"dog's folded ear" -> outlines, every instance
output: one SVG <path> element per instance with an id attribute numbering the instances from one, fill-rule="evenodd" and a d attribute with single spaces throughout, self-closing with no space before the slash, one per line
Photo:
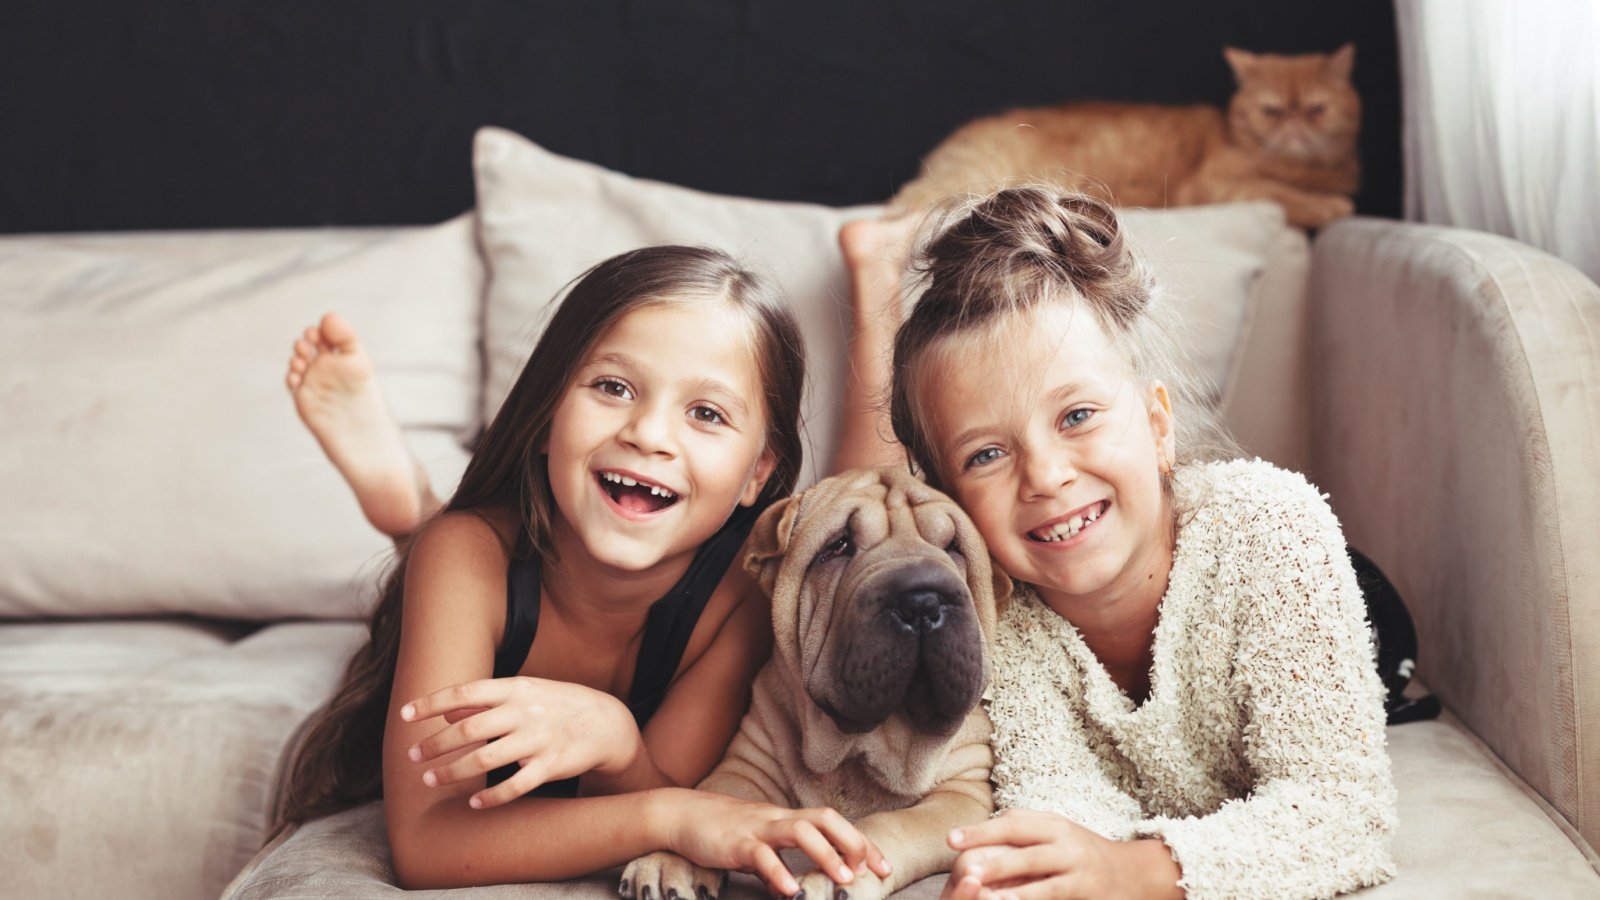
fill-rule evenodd
<path id="1" fill-rule="evenodd" d="M 784 555 L 787 550 L 800 505 L 798 495 L 776 501 L 763 512 L 753 527 L 744 546 L 743 564 L 745 571 L 754 577 L 768 596 L 772 595 Z"/>

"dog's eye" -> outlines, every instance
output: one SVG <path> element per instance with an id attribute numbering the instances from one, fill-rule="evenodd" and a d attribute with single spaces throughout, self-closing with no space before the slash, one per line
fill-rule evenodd
<path id="1" fill-rule="evenodd" d="M 820 564 L 835 558 L 853 556 L 856 548 L 849 534 L 845 533 L 826 546 L 817 556 L 813 564 Z"/>
<path id="2" fill-rule="evenodd" d="M 959 557 L 963 555 L 957 538 L 952 538 L 948 545 L 945 548 L 946 552 L 954 556 Z"/>

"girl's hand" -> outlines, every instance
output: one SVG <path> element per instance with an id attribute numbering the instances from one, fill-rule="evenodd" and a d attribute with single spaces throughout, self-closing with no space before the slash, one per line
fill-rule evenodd
<path id="1" fill-rule="evenodd" d="M 476 743 L 493 741 L 448 763 L 423 772 L 423 782 L 431 787 L 474 779 L 508 763 L 521 763 L 520 771 L 506 781 L 473 795 L 468 802 L 475 808 L 488 808 L 511 801 L 544 783 L 597 771 L 608 774 L 623 771 L 633 760 L 642 742 L 631 714 L 616 697 L 580 685 L 559 681 L 519 676 L 460 683 L 407 703 L 399 713 L 408 723 L 442 715 L 450 725 L 409 748 L 408 755 L 413 762 L 427 762 Z"/>
<path id="2" fill-rule="evenodd" d="M 1030 810 L 1013 810 L 981 824 L 950 833 L 950 846 L 960 852 L 940 900 L 1074 900 L 1078 898 L 1139 898 L 1155 896 L 1184 896 L 1176 884 L 1180 870 L 1161 841 L 1118 842 L 1107 839 L 1057 814 Z"/>
<path id="3" fill-rule="evenodd" d="M 774 893 L 788 898 L 799 891 L 799 884 L 777 854 L 780 849 L 796 847 L 805 852 L 824 874 L 841 884 L 852 882 L 856 870 L 865 864 L 882 879 L 892 870 L 876 846 L 858 829 L 832 808 L 792 809 L 700 791 L 672 791 L 670 821 L 666 835 L 668 849 L 703 867 L 751 872 L 763 879 Z"/>

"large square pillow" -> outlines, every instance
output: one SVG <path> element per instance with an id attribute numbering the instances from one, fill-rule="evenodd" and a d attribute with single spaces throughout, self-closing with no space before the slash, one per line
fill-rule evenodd
<path id="1" fill-rule="evenodd" d="M 486 420 L 499 407 L 535 343 L 562 287 L 590 266 L 620 252 L 651 244 L 682 243 L 718 247 L 779 281 L 793 305 L 807 341 L 809 386 L 803 410 L 809 444 L 802 485 L 829 470 L 842 407 L 850 316 L 847 279 L 836 236 L 842 223 L 879 214 L 880 207 L 835 208 L 713 195 L 673 185 L 635 178 L 554 154 L 509 131 L 487 127 L 477 133 L 474 156 L 481 242 L 489 271 L 484 334 L 488 371 L 483 405 Z M 1305 256 L 1299 255 L 1299 279 L 1279 279 L 1287 294 L 1265 298 L 1259 288 L 1273 255 L 1296 237 L 1274 204 L 1240 204 L 1165 211 L 1130 210 L 1122 214 L 1135 248 L 1150 262 L 1165 293 L 1178 305 L 1194 372 L 1212 387 L 1208 400 L 1215 403 L 1239 366 L 1241 336 L 1247 333 L 1256 308 L 1275 303 L 1302 304 Z"/>
<path id="2" fill-rule="evenodd" d="M 6 435 L 0 445 L 0 617 L 140 615 L 178 613 L 253 620 L 365 616 L 390 542 L 366 524 L 350 492 L 297 417 L 282 380 L 293 339 L 326 310 L 338 310 L 358 328 L 379 370 L 389 401 L 417 456 L 446 487 L 464 463 L 459 440 L 479 425 L 481 270 L 469 215 L 438 226 L 411 229 L 36 236 L 0 239 L 0 412 Z"/>

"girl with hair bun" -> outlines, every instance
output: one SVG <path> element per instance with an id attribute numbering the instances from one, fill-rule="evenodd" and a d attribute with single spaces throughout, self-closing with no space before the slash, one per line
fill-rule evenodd
<path id="1" fill-rule="evenodd" d="M 916 260 L 923 290 L 894 339 L 890 420 L 913 465 L 963 506 L 1018 589 L 1001 619 L 987 709 L 994 724 L 996 819 L 949 835 L 959 855 L 945 889 L 945 900 L 1028 900 L 1073 897 L 1323 897 L 1384 881 L 1394 873 L 1389 844 L 1396 817 L 1380 685 L 1363 601 L 1338 523 L 1320 493 L 1301 476 L 1260 461 L 1240 460 L 1208 409 L 1179 377 L 1163 301 L 1106 204 L 1049 188 L 1003 190 L 946 213 Z"/>

